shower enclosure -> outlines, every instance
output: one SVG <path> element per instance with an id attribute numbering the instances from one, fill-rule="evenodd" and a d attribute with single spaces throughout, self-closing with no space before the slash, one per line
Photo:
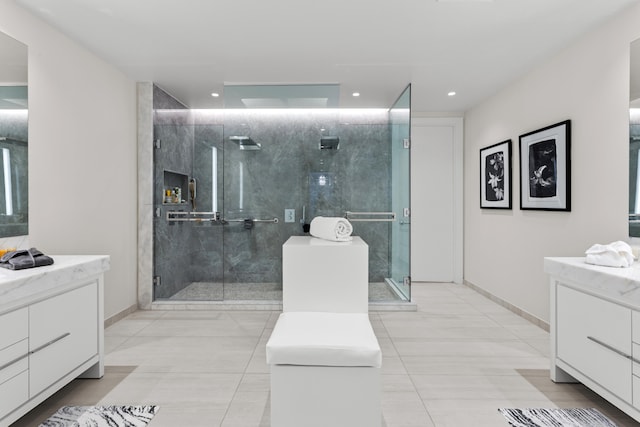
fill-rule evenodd
<path id="1" fill-rule="evenodd" d="M 153 297 L 155 301 L 282 302 L 282 245 L 290 236 L 306 234 L 312 218 L 319 215 L 348 217 L 354 227 L 354 235 L 361 236 L 369 246 L 370 302 L 401 302 L 410 300 L 409 259 L 410 212 L 409 207 L 409 142 L 410 86 L 406 89 L 391 109 L 290 108 L 296 101 L 309 103 L 310 97 L 288 97 L 289 108 L 226 108 L 222 110 L 190 110 L 154 86 L 154 276 Z M 225 97 L 233 97 L 233 88 L 225 88 Z M 239 88 L 245 100 L 247 87 Z"/>

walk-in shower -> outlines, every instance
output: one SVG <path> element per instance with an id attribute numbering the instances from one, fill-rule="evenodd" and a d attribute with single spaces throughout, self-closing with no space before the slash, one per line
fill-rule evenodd
<path id="1" fill-rule="evenodd" d="M 156 302 L 192 301 L 259 302 L 282 302 L 282 245 L 290 236 L 304 235 L 312 218 L 319 215 L 348 217 L 354 227 L 354 235 L 360 236 L 369 246 L 370 302 L 400 302 L 410 300 L 409 255 L 410 206 L 409 201 L 409 87 L 391 109 L 292 108 L 241 108 L 240 104 L 220 110 L 189 110 L 155 86 L 154 91 L 154 275 L 153 298 Z M 243 86 L 240 92 L 247 105 L 255 105 L 249 98 L 250 90 Z M 189 183 L 197 183 L 197 196 L 193 197 Z M 293 99 L 291 86 L 284 92 Z"/>

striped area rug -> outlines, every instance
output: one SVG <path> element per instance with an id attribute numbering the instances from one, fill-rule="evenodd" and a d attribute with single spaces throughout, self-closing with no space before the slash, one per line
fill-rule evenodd
<path id="1" fill-rule="evenodd" d="M 66 406 L 61 408 L 53 415 L 42 423 L 39 427 L 143 427 L 147 425 L 158 411 L 159 406 Z"/>
<path id="2" fill-rule="evenodd" d="M 592 408 L 583 409 L 579 408 L 571 409 L 550 409 L 530 408 L 524 409 L 500 408 L 499 410 L 504 416 L 510 425 L 516 427 L 616 427 L 618 426 L 596 409 Z"/>

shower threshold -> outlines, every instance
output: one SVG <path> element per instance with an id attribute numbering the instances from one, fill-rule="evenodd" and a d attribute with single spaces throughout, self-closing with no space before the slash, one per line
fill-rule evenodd
<path id="1" fill-rule="evenodd" d="M 193 282 L 169 298 L 155 300 L 152 304 L 152 309 L 220 310 L 266 310 L 275 311 L 282 310 L 282 285 L 278 283 L 228 283 L 224 284 L 220 282 Z M 369 284 L 369 311 L 417 311 L 416 303 L 402 300 L 401 296 L 386 282 L 375 282 Z"/>

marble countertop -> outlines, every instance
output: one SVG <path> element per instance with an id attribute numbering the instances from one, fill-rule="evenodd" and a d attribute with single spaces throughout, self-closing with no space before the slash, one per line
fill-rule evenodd
<path id="1" fill-rule="evenodd" d="M 585 263 L 585 257 L 549 257 L 544 259 L 544 271 L 551 276 L 564 282 L 573 287 L 589 292 L 634 309 L 640 310 L 640 262 L 636 261 L 630 268 L 622 268 L 599 266 Z"/>
<path id="2" fill-rule="evenodd" d="M 15 271 L 0 268 L 0 314 L 4 313 L 41 300 L 83 284 L 82 281 L 102 274 L 110 268 L 110 257 L 105 255 L 50 255 L 55 260 L 53 265 Z"/>

